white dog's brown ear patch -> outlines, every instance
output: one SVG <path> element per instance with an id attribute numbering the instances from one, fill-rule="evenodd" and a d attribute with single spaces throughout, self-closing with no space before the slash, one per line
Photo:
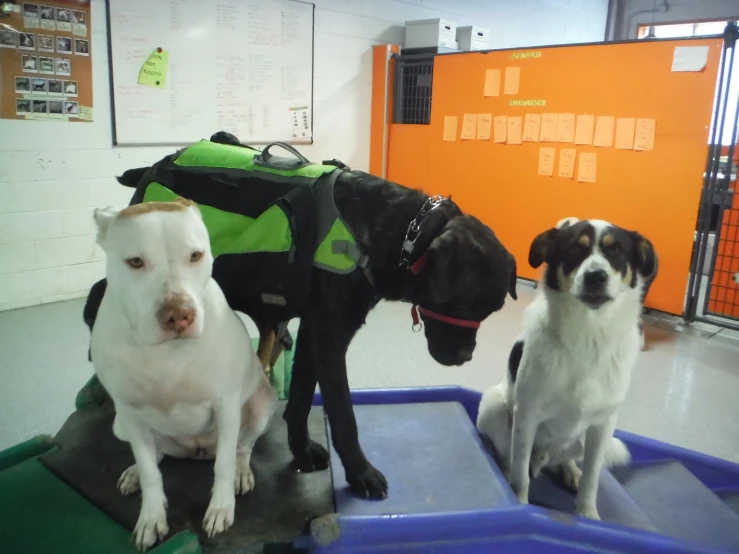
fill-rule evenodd
<path id="1" fill-rule="evenodd" d="M 158 211 L 163 212 L 175 212 L 187 210 L 193 203 L 188 200 L 182 199 L 182 203 L 179 197 L 177 200 L 170 202 L 147 202 L 131 205 L 125 208 L 120 212 L 119 217 L 124 218 L 130 218 L 149 213 Z M 183 202 L 189 202 L 187 205 Z"/>
<path id="2" fill-rule="evenodd" d="M 192 207 L 196 205 L 190 200 L 180 196 L 179 196 L 173 201 L 185 207 Z"/>
<path id="3" fill-rule="evenodd" d="M 174 201 L 188 208 L 192 208 L 198 215 L 202 217 L 202 213 L 197 203 L 183 197 L 179 197 Z"/>

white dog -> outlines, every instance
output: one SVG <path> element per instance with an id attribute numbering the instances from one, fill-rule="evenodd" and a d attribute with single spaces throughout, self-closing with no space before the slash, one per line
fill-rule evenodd
<path id="1" fill-rule="evenodd" d="M 213 260 L 207 231 L 197 208 L 186 200 L 169 203 L 146 203 L 128 207 L 119 212 L 109 209 L 95 211 L 99 242 L 107 254 L 107 290 L 92 330 L 91 353 L 96 372 L 115 403 L 116 413 L 112 431 L 119 438 L 130 443 L 136 463 L 120 475 L 119 490 L 126 495 L 142 489 L 142 507 L 133 535 L 138 548 L 144 550 L 167 534 L 166 501 L 158 464 L 164 454 L 177 457 L 215 457 L 215 476 L 210 503 L 202 525 L 209 536 L 227 530 L 234 521 L 235 493 L 246 493 L 254 487 L 254 477 L 249 465 L 252 448 L 258 437 L 263 433 L 276 406 L 276 398 L 265 376 L 244 325 L 228 305 L 221 290 L 211 276 Z"/>
<path id="2" fill-rule="evenodd" d="M 535 268 L 547 263 L 537 298 L 527 310 L 523 332 L 511 351 L 507 379 L 483 394 L 476 427 L 491 442 L 496 459 L 522 504 L 528 502 L 530 475 L 536 476 L 545 466 L 560 472 L 568 486 L 577 491 L 576 512 L 598 520 L 596 501 L 599 474 L 602 467 L 628 463 L 630 456 L 624 444 L 613 436 L 618 410 L 628 391 L 630 376 L 640 349 L 638 324 L 641 307 L 640 299 L 645 277 L 652 274 L 655 256 L 651 243 L 640 235 L 598 220 L 587 220 L 562 224 L 539 235 L 530 246 L 529 263 Z M 583 471 L 575 464 L 583 459 Z"/>

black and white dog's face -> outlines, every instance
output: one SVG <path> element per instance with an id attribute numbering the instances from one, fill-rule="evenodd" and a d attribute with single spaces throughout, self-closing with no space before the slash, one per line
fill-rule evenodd
<path id="1" fill-rule="evenodd" d="M 613 301 L 625 292 L 643 285 L 644 279 L 651 275 L 654 269 L 655 255 L 653 247 L 649 240 L 636 232 L 626 230 L 605 221 L 597 220 L 570 221 L 564 219 L 558 226 L 539 235 L 532 243 L 529 255 L 529 263 L 535 268 L 547 263 L 544 282 L 549 289 L 571 295 L 591 309 L 597 309 Z"/>
<path id="2" fill-rule="evenodd" d="M 501 309 L 508 294 L 516 300 L 516 266 L 515 259 L 497 238 L 491 229 L 472 216 L 457 216 L 447 223 L 440 234 L 432 243 L 428 250 L 429 258 L 428 279 L 420 304 L 425 307 L 446 316 L 462 320 L 481 322 L 492 313 Z M 429 352 L 436 361 L 446 366 L 461 365 L 471 360 L 476 344 L 477 329 L 460 326 L 422 316 Z"/>

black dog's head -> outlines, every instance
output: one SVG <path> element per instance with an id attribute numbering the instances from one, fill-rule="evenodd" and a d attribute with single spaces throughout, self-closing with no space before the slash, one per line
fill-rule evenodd
<path id="1" fill-rule="evenodd" d="M 461 320 L 480 322 L 502 307 L 508 293 L 516 300 L 516 266 L 515 259 L 500 242 L 491 229 L 472 216 L 457 216 L 450 220 L 432 242 L 427 252 L 427 267 L 424 272 L 426 282 L 419 304 L 423 307 L 445 316 Z M 445 365 L 460 365 L 470 360 L 476 345 L 477 329 L 457 325 L 422 315 L 429 351 L 436 361 Z"/>
<path id="2" fill-rule="evenodd" d="M 543 282 L 548 289 L 571 295 L 591 309 L 598 309 L 612 302 L 625 292 L 643 286 L 644 280 L 652 275 L 655 269 L 655 251 L 650 241 L 637 232 L 629 231 L 602 220 L 590 220 L 578 221 L 572 218 L 559 222 L 557 227 L 544 232 L 535 238 L 530 248 L 529 263 L 535 268 L 547 263 Z"/>

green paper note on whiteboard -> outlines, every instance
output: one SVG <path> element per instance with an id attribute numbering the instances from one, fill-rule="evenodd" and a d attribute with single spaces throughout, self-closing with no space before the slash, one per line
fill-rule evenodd
<path id="1" fill-rule="evenodd" d="M 160 48 L 156 48 L 150 55 L 144 63 L 140 71 L 138 81 L 139 84 L 159 88 L 165 88 L 167 75 L 169 52 Z"/>

